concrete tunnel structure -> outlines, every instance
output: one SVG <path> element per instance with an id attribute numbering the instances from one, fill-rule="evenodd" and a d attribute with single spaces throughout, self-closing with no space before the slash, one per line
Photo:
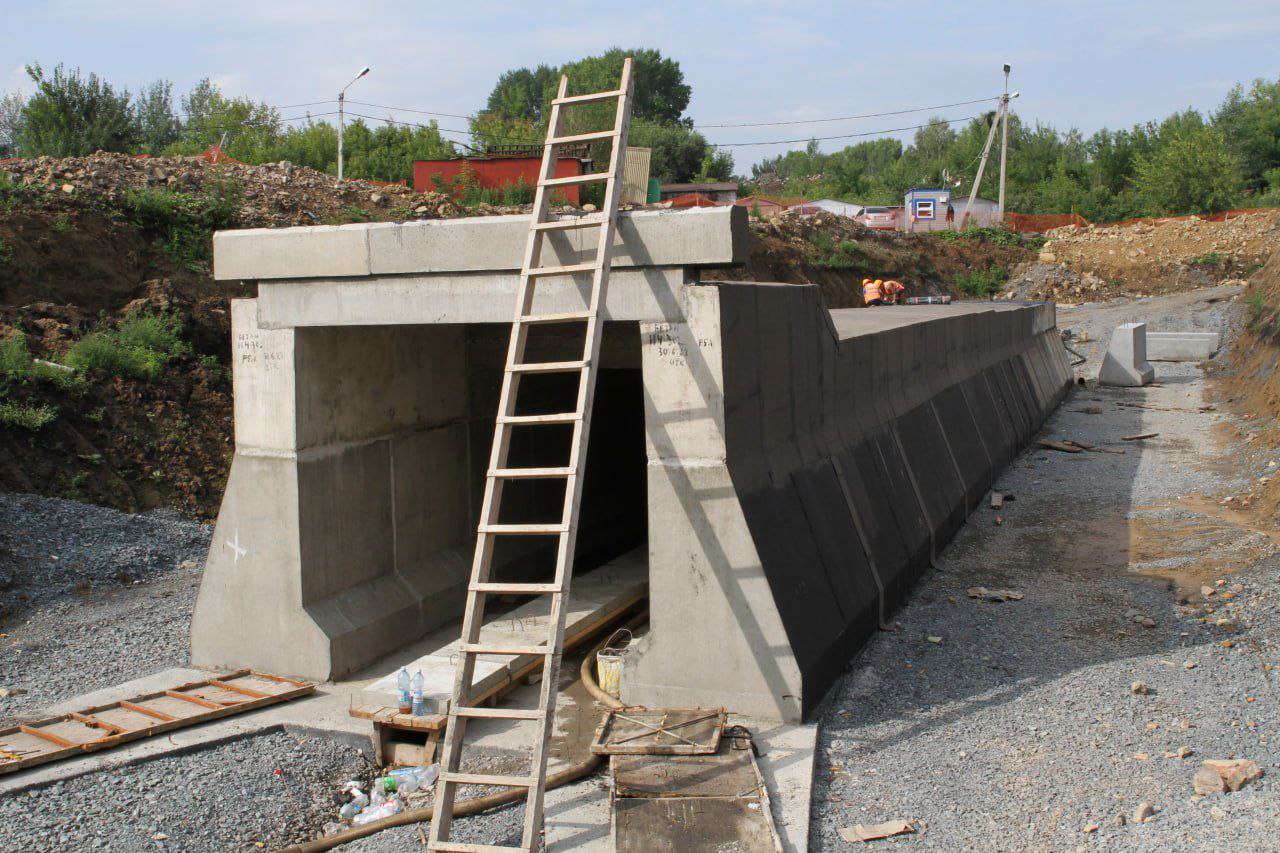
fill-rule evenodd
<path id="1" fill-rule="evenodd" d="M 815 707 L 851 656 L 895 606 L 1065 394 L 1073 378 L 1050 304 L 1005 302 L 827 311 L 817 286 L 699 281 L 699 269 L 745 262 L 749 227 L 741 207 L 620 213 L 575 572 L 586 572 L 638 548 L 648 556 L 651 630 L 626 660 L 623 700 L 657 706 L 720 706 L 765 718 L 798 720 Z M 461 615 L 528 219 L 511 217 L 221 232 L 215 236 L 215 278 L 257 282 L 257 296 L 232 305 L 236 451 L 192 623 L 192 659 L 197 665 L 250 667 L 319 679 L 341 679 Z M 535 311 L 560 312 L 584 308 L 589 277 L 541 283 Z M 533 579 L 546 556 L 527 546 L 498 557 L 502 579 Z M 513 442 L 513 464 L 534 465 L 560 441 L 545 428 Z M 531 359 L 559 360 L 575 343 L 565 331 L 553 329 L 531 343 Z M 584 253 L 586 235 L 570 230 L 548 243 L 557 263 L 575 263 Z M 529 411 L 553 411 L 564 390 L 548 384 L 528 391 Z M 531 517 L 552 499 L 535 489 L 516 502 Z"/>

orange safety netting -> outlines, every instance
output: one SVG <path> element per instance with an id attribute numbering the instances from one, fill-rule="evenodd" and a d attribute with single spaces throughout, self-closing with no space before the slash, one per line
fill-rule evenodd
<path id="1" fill-rule="evenodd" d="M 1258 213 L 1275 212 L 1278 208 L 1248 208 L 1219 212 L 1220 213 L 1147 218 L 1136 218 L 1107 224 L 1111 226 L 1129 226 L 1139 224 L 1155 225 L 1170 222 L 1188 220 L 1194 218 L 1204 221 L 1213 222 L 1222 222 L 1245 215 Z"/>
<path id="2" fill-rule="evenodd" d="M 669 199 L 671 206 L 677 208 L 696 207 L 700 208 L 709 207 L 722 206 L 722 203 L 718 203 L 709 199 L 703 194 L 694 192 L 681 195 Z"/>

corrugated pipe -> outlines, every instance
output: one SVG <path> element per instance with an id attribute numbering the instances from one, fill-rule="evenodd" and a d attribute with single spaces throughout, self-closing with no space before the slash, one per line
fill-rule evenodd
<path id="1" fill-rule="evenodd" d="M 287 848 L 285 853 L 320 853 L 397 826 L 403 826 L 431 820 L 434 814 L 433 805 L 410 810 L 329 836 Z M 484 796 L 466 799 L 455 803 L 453 811 L 455 817 L 471 815 L 499 806 L 525 799 L 527 794 L 518 788 Z M 613 635 L 607 635 L 604 640 L 595 645 L 585 657 L 580 668 L 581 677 L 588 692 L 600 703 L 610 708 L 626 707 L 622 703 L 601 689 L 591 671 L 598 652 L 606 646 Z M 546 777 L 546 790 L 551 790 L 581 779 L 592 774 L 602 764 L 602 756 L 593 754 L 582 761 Z M 626 627 L 635 627 L 647 620 L 648 614 L 646 610 L 628 622 Z"/>

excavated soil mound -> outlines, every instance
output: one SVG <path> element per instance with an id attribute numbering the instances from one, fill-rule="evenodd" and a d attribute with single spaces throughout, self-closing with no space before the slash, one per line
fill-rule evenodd
<path id="1" fill-rule="evenodd" d="M 1219 223 L 1192 218 L 1112 226 L 1068 226 L 1050 231 L 1039 257 L 1039 269 L 1029 270 L 1015 286 L 1026 297 L 1064 302 L 1096 301 L 1121 295 L 1136 296 L 1160 294 L 1222 284 L 1248 277 L 1268 260 L 1280 234 L 1280 210 L 1239 216 Z"/>
<path id="2" fill-rule="evenodd" d="M 948 294 L 958 298 L 972 298 L 956 286 L 957 276 L 996 272 L 1004 276 L 1035 257 L 1028 244 L 1019 242 L 1005 243 L 974 236 L 951 240 L 925 234 L 916 235 L 871 230 L 849 218 L 827 213 L 800 215 L 790 211 L 752 221 L 749 261 L 743 266 L 703 272 L 705 280 L 775 282 L 820 285 L 829 308 L 861 307 L 861 280 L 866 277 L 899 280 L 907 286 L 906 296 Z"/>

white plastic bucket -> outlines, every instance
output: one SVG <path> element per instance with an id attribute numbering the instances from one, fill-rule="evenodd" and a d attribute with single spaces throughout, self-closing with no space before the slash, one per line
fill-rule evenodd
<path id="1" fill-rule="evenodd" d="M 615 648 L 610 646 L 620 633 L 627 633 L 627 645 L 629 646 L 632 636 L 630 631 L 626 629 L 619 629 L 609 640 L 605 647 L 597 653 L 596 658 L 597 681 L 602 690 L 615 698 L 620 698 L 620 682 L 625 656 L 626 646 Z"/>

